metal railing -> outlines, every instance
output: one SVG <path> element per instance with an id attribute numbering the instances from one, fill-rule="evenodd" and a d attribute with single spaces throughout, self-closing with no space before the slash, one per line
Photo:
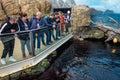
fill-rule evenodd
<path id="1" fill-rule="evenodd" d="M 7 37 L 5 36 L 9 36 L 10 37 L 11 35 L 15 37 L 13 37 L 15 40 L 15 44 L 14 48 L 13 57 L 18 61 L 14 62 L 10 62 L 9 60 L 9 56 L 6 57 L 6 61 L 7 63 L 6 65 L 2 65 L 0 62 L 0 77 L 5 77 L 3 76 L 8 75 L 15 72 L 23 69 L 29 67 L 36 65 L 38 63 L 53 51 L 59 47 L 61 45 L 72 37 L 72 27 L 68 27 L 69 31 L 68 32 L 64 32 L 66 31 L 65 28 L 66 29 L 64 25 L 64 30 L 62 32 L 60 27 L 59 30 L 60 28 L 60 31 L 59 38 L 54 40 L 52 36 L 50 36 L 52 41 L 52 43 L 50 44 L 41 44 L 42 43 L 41 38 L 42 35 L 40 33 L 40 43 L 39 41 L 40 45 L 41 43 L 40 48 L 39 50 L 36 48 L 38 44 L 37 40 L 35 44 L 33 41 L 33 36 L 34 38 L 33 34 L 36 32 L 43 33 L 45 43 L 48 41 L 46 40 L 48 36 L 47 36 L 45 32 L 49 30 L 53 30 L 53 33 L 56 38 L 56 32 L 57 32 L 55 28 L 48 28 L 46 27 L 41 29 L 37 29 L 25 31 L 17 32 L 16 33 L 2 34 L 0 36 L 1 39 L 0 44 L 1 48 L 0 49 L 0 57 L 3 53 L 4 46 L 3 43 L 2 38 Z M 21 46 L 21 41 L 19 37 L 20 34 L 24 34 L 21 36 L 28 34 L 29 36 L 30 43 L 28 44 L 30 44 L 30 48 L 33 55 L 34 56 L 30 56 L 29 53 L 29 52 L 26 47 L 25 48 L 25 52 L 27 57 L 25 58 L 23 58 L 23 56 L 21 48 L 24 47 L 24 46 Z M 13 71 L 6 73 L 5 72 L 5 71 L 9 71 L 8 67 L 9 68 L 12 70 L 13 67 Z M 14 70 L 13 66 L 16 67 L 14 66 L 19 67 Z M 36 39 L 38 36 L 38 34 L 35 34 Z M 7 38 L 7 40 L 5 39 L 7 42 L 8 40 Z M 33 45 L 37 44 L 36 45 L 36 46 Z M 1 73 L 4 72 L 3 74 Z"/>

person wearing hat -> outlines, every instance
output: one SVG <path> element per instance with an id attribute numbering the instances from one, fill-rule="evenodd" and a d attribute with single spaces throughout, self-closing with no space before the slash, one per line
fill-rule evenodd
<path id="1" fill-rule="evenodd" d="M 15 62 L 17 60 L 13 58 L 13 52 L 14 48 L 15 38 L 13 33 L 16 33 L 14 32 L 19 31 L 19 28 L 16 22 L 16 17 L 14 16 L 10 16 L 8 20 L 3 23 L 0 28 L 1 38 L 1 40 L 4 46 L 3 52 L 1 58 L 1 62 L 4 66 L 6 64 L 6 60 L 5 59 L 7 55 L 8 53 L 9 55 L 9 61 Z M 8 35 L 5 35 L 6 34 Z"/>

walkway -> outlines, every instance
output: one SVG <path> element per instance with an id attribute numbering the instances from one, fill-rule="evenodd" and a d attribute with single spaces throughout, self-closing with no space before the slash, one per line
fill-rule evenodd
<path id="1" fill-rule="evenodd" d="M 22 55 L 20 46 L 20 42 L 18 38 L 16 36 L 15 43 L 14 56 L 17 60 L 17 62 L 13 63 L 9 62 L 7 57 L 7 65 L 2 65 L 0 62 L 0 77 L 3 77 L 19 71 L 30 67 L 34 66 L 44 59 L 45 58 L 55 50 L 60 47 L 60 46 L 66 42 L 71 38 L 73 37 L 72 32 L 69 32 L 69 33 L 63 36 L 61 36 L 63 37 L 59 40 L 52 41 L 54 42 L 50 45 L 45 46 L 43 45 L 41 46 L 41 50 L 35 51 L 36 56 L 32 57 L 31 57 L 27 54 L 28 57 L 25 59 L 22 58 Z M 3 46 L 1 42 L 0 43 L 0 47 L 1 45 L 0 52 L 0 56 L 1 56 L 3 48 Z M 25 52 L 28 53 L 28 51 Z"/>

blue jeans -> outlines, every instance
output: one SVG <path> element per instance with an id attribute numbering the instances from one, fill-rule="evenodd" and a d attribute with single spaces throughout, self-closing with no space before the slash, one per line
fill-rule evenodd
<path id="1" fill-rule="evenodd" d="M 37 48 L 40 48 L 40 34 L 37 30 L 36 32 L 33 32 L 33 44 L 35 49 L 36 45 L 36 37 L 37 39 Z M 36 36 L 37 33 L 38 36 Z"/>
<path id="2" fill-rule="evenodd" d="M 46 38 L 46 44 L 49 44 L 50 40 L 50 37 L 49 30 L 45 30 Z"/>
<path id="3" fill-rule="evenodd" d="M 22 54 L 25 54 L 25 45 L 26 45 L 29 53 L 31 53 L 30 40 L 20 40 L 21 44 L 21 48 Z"/>
<path id="4" fill-rule="evenodd" d="M 42 41 L 42 44 L 45 45 L 47 45 L 45 43 L 44 36 L 44 32 L 42 31 L 43 32 L 39 31 L 35 31 L 37 32 L 33 32 L 33 39 L 34 49 L 36 46 L 36 37 L 37 39 L 37 48 L 41 49 L 40 48 L 41 44 L 40 41 Z M 38 36 L 36 36 L 37 33 Z"/>
<path id="5" fill-rule="evenodd" d="M 51 37 L 53 37 L 54 41 L 56 39 L 54 35 L 54 29 L 53 28 L 49 30 L 50 38 L 50 42 L 52 42 Z"/>
<path id="6" fill-rule="evenodd" d="M 56 31 L 56 39 L 58 39 L 59 33 L 58 25 L 57 24 L 55 29 Z"/>
<path id="7" fill-rule="evenodd" d="M 47 45 L 45 43 L 44 36 L 44 32 L 42 32 L 44 31 L 40 32 L 40 40 L 41 40 L 43 45 Z"/>

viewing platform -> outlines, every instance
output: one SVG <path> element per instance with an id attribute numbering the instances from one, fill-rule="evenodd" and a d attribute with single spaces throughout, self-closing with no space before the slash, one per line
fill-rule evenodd
<path id="1" fill-rule="evenodd" d="M 19 32 L 14 34 L 15 36 L 15 45 L 14 49 L 13 56 L 17 61 L 15 62 L 11 62 L 9 61 L 9 57 L 6 58 L 7 65 L 6 63 L 6 65 L 2 65 L 0 62 L 0 78 L 4 77 L 13 73 L 26 69 L 30 67 L 34 66 L 40 62 L 54 51 L 66 42 L 73 37 L 72 30 L 71 26 L 69 29 L 69 32 L 65 33 L 67 32 L 61 32 L 61 35 L 59 39 L 57 40 L 53 40 L 52 38 L 52 43 L 48 45 L 43 45 L 41 41 L 40 44 L 41 42 L 41 46 L 39 50 L 35 49 L 34 51 L 33 46 L 34 45 L 32 39 L 32 35 L 34 31 L 35 31 L 37 30 L 32 30 L 25 32 Z M 19 34 L 17 33 L 23 33 L 21 34 L 28 33 L 29 33 L 30 37 L 30 41 L 31 49 L 33 53 L 34 56 L 30 56 L 27 50 L 27 47 L 26 50 L 26 56 L 28 57 L 24 58 L 22 56 L 21 47 L 20 40 L 17 35 Z M 3 45 L 1 41 L 0 42 L 0 47 L 1 45 L 0 52 L 0 56 L 2 55 L 3 47 Z M 39 29 L 39 31 L 43 32 L 47 29 Z M 44 32 L 44 37 L 46 43 L 46 36 Z M 10 35 L 14 35 L 12 34 L 6 34 L 4 35 L 1 36 Z M 54 34 L 56 33 L 54 29 Z M 36 36 L 37 38 L 37 33 Z M 37 42 L 36 43 L 37 45 Z"/>

